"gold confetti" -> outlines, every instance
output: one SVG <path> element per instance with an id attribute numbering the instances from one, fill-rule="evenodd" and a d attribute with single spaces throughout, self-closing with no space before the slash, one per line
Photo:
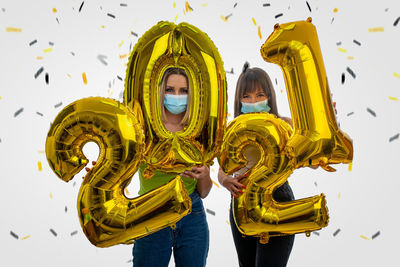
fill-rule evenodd
<path id="1" fill-rule="evenodd" d="M 122 54 L 121 56 L 120 54 L 120 59 L 122 59 L 128 56 L 126 55 L 128 54 Z"/>
<path id="2" fill-rule="evenodd" d="M 86 86 L 87 83 L 87 80 L 86 73 L 84 72 L 82 74 L 83 82 Z"/>
<path id="3" fill-rule="evenodd" d="M 71 75 L 67 73 L 67 75 L 70 79 L 71 78 L 73 77 Z"/>
<path id="4" fill-rule="evenodd" d="M 370 240 L 368 237 L 361 235 L 360 236 L 360 237 L 366 240 Z"/>
<path id="5" fill-rule="evenodd" d="M 341 193 L 339 191 L 338 195 L 338 199 L 342 198 L 341 197 Z"/>
<path id="6" fill-rule="evenodd" d="M 226 222 L 229 226 L 230 224 L 230 223 L 227 219 Z"/>
<path id="7" fill-rule="evenodd" d="M 193 10 L 193 9 L 189 4 L 187 0 L 185 3 L 185 8 L 186 12 L 194 11 Z"/>
<path id="8" fill-rule="evenodd" d="M 53 194 L 50 192 L 49 196 L 51 200 L 53 198 Z"/>
<path id="9" fill-rule="evenodd" d="M 202 7 L 206 7 L 208 4 L 209 3 L 204 3 L 203 2 Z"/>
<path id="10" fill-rule="evenodd" d="M 227 117 L 231 117 L 232 115 L 229 113 L 227 113 Z"/>
<path id="11" fill-rule="evenodd" d="M 175 17 L 174 22 L 176 23 L 178 17 L 178 13 Z"/>
<path id="12" fill-rule="evenodd" d="M 397 78 L 400 78 L 400 74 L 399 74 L 395 72 L 394 74 L 393 72 L 393 76 Z"/>
<path id="13" fill-rule="evenodd" d="M 221 15 L 220 18 L 225 22 L 229 21 L 228 20 L 226 16 Z"/>
<path id="14" fill-rule="evenodd" d="M 350 162 L 348 168 L 349 171 L 352 171 L 352 162 Z"/>
<path id="15" fill-rule="evenodd" d="M 124 39 L 122 42 L 118 44 L 119 49 L 123 44 L 124 42 Z"/>
<path id="16" fill-rule="evenodd" d="M 42 171 L 42 166 L 41 161 L 38 161 L 38 170 L 41 171 Z"/>
<path id="17" fill-rule="evenodd" d="M 101 25 L 101 28 L 104 29 L 105 27 L 105 25 Z"/>
<path id="18" fill-rule="evenodd" d="M 347 59 L 352 60 L 355 58 L 352 56 L 348 56 Z"/>
<path id="19" fill-rule="evenodd" d="M 0 97 L 0 101 L 2 99 L 1 95 Z"/>
<path id="20" fill-rule="evenodd" d="M 338 50 L 340 52 L 346 53 L 347 51 L 347 50 L 339 47 Z"/>
<path id="21" fill-rule="evenodd" d="M 371 32 L 383 32 L 384 31 L 384 27 L 376 27 L 374 28 L 369 28 L 368 31 Z"/>
<path id="22" fill-rule="evenodd" d="M 126 187 L 124 190 L 125 191 L 125 195 L 128 196 L 130 195 L 130 193 Z"/>
<path id="23" fill-rule="evenodd" d="M 394 101 L 398 101 L 398 98 L 390 96 L 389 95 L 389 99 Z"/>
<path id="24" fill-rule="evenodd" d="M 37 59 L 38 60 L 42 60 L 44 58 L 41 56 L 37 56 L 36 60 Z"/>
<path id="25" fill-rule="evenodd" d="M 173 3 L 173 8 L 176 8 L 176 2 Z"/>
<path id="26" fill-rule="evenodd" d="M 257 26 L 257 24 L 254 18 L 252 18 L 252 21 L 255 26 Z"/>
<path id="27" fill-rule="evenodd" d="M 22 28 L 8 27 L 6 27 L 6 32 L 22 32 Z"/>
<path id="28" fill-rule="evenodd" d="M 262 38 L 262 36 L 260 26 L 258 26 L 258 35 L 261 40 Z"/>
<path id="29" fill-rule="evenodd" d="M 212 183 L 218 188 L 220 188 L 220 187 L 215 181 L 211 179 Z"/>
<path id="30" fill-rule="evenodd" d="M 50 47 L 46 49 L 45 48 L 44 53 L 46 53 L 50 52 L 54 49 L 51 47 Z"/>
<path id="31" fill-rule="evenodd" d="M 55 8 L 52 9 L 53 13 L 57 13 L 57 9 Z"/>
<path id="32" fill-rule="evenodd" d="M 23 240 L 30 238 L 30 235 L 28 235 L 22 238 L 20 239 Z"/>
<path id="33" fill-rule="evenodd" d="M 338 8 L 334 8 L 333 12 L 336 13 L 338 12 Z"/>

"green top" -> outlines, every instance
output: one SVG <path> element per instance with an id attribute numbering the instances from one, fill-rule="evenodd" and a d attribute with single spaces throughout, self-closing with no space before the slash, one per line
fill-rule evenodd
<path id="1" fill-rule="evenodd" d="M 156 188 L 166 184 L 170 181 L 177 176 L 177 173 L 165 173 L 160 171 L 156 171 L 152 177 L 146 180 L 143 176 L 143 172 L 146 166 L 145 164 L 140 164 L 138 172 L 139 170 L 140 189 L 138 193 L 140 195 L 142 195 Z M 189 192 L 187 193 L 190 194 L 196 189 L 197 184 L 197 180 L 192 178 L 181 177 L 184 184 L 185 189 Z"/>

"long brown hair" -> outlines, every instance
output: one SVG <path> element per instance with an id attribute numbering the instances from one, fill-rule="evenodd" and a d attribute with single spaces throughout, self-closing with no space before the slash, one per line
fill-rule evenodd
<path id="1" fill-rule="evenodd" d="M 164 98 L 167 80 L 168 80 L 169 76 L 173 74 L 180 75 L 184 76 L 186 80 L 188 87 L 188 102 L 184 117 L 182 118 L 181 125 L 185 125 L 187 122 L 189 117 L 190 111 L 190 105 L 191 93 L 189 81 L 188 77 L 184 69 L 174 67 L 170 68 L 169 68 L 164 72 L 160 88 L 160 93 L 161 113 L 161 117 L 163 122 L 167 122 L 167 120 L 164 107 Z"/>
<path id="2" fill-rule="evenodd" d="M 234 106 L 234 117 L 238 117 L 241 113 L 241 100 L 244 94 L 249 93 L 255 92 L 257 88 L 261 88 L 268 98 L 268 105 L 271 109 L 269 112 L 279 117 L 278 108 L 277 108 L 275 92 L 270 78 L 268 74 L 263 70 L 257 67 L 249 68 L 249 63 L 247 62 L 243 65 L 243 70 L 237 81 L 235 97 Z"/>

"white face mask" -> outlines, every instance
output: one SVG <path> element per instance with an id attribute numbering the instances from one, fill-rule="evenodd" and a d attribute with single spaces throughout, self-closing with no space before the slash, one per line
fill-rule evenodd
<path id="1" fill-rule="evenodd" d="M 272 109 L 267 105 L 268 100 L 267 99 L 265 100 L 254 103 L 249 103 L 241 102 L 242 108 L 241 106 L 241 111 L 242 113 L 259 112 L 268 112 Z"/>

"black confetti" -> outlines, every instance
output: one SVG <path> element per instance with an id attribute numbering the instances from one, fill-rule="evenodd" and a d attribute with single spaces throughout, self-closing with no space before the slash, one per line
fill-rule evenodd
<path id="1" fill-rule="evenodd" d="M 138 34 L 132 31 L 131 30 L 131 34 L 135 36 L 136 37 L 138 37 Z"/>
<path id="2" fill-rule="evenodd" d="M 58 23 L 59 24 L 60 23 L 57 17 L 56 20 Z"/>
<path id="3" fill-rule="evenodd" d="M 120 6 L 127 7 L 127 4 L 125 3 L 120 3 Z"/>
<path id="4" fill-rule="evenodd" d="M 35 74 L 34 77 L 35 79 L 43 72 L 44 68 L 45 67 L 41 67 Z"/>
<path id="5" fill-rule="evenodd" d="M 51 233 L 55 236 L 57 236 L 57 234 L 54 230 L 50 228 L 51 229 L 49 229 Z"/>
<path id="6" fill-rule="evenodd" d="M 75 187 L 76 183 L 74 180 L 73 187 Z"/>
<path id="7" fill-rule="evenodd" d="M 237 5 L 237 4 L 236 2 L 234 5 L 234 9 Z"/>
<path id="8" fill-rule="evenodd" d="M 386 12 L 390 9 L 388 8 L 386 8 L 385 11 Z"/>
<path id="9" fill-rule="evenodd" d="M 108 13 L 107 14 L 107 15 L 115 19 L 115 15 Z"/>
<path id="10" fill-rule="evenodd" d="M 80 6 L 79 9 L 79 11 L 80 13 L 84 4 L 84 1 L 83 1 Z"/>
<path id="11" fill-rule="evenodd" d="M 355 79 L 356 77 L 355 72 L 354 74 L 353 70 L 348 67 L 346 69 L 349 74 Z"/>
<path id="12" fill-rule="evenodd" d="M 354 43 L 360 46 L 361 46 L 361 43 L 359 41 L 355 40 L 353 40 Z"/>
<path id="13" fill-rule="evenodd" d="M 345 73 L 342 73 L 341 79 L 341 83 L 344 84 L 345 80 Z"/>
<path id="14" fill-rule="evenodd" d="M 33 46 L 32 45 L 38 42 L 37 41 L 36 39 L 32 41 L 29 43 L 29 46 Z"/>
<path id="15" fill-rule="evenodd" d="M 60 107 L 62 104 L 62 102 L 59 103 L 53 106 L 56 108 Z"/>
<path id="16" fill-rule="evenodd" d="M 318 236 L 320 235 L 320 233 L 315 231 L 312 232 L 312 233 Z"/>
<path id="17" fill-rule="evenodd" d="M 331 23 L 332 24 L 334 20 L 334 18 L 332 18 Z"/>
<path id="18" fill-rule="evenodd" d="M 226 73 L 234 74 L 234 69 L 232 67 L 231 70 Z"/>
<path id="19" fill-rule="evenodd" d="M 70 235 L 72 236 L 77 234 L 79 232 L 76 230 L 72 232 L 71 233 Z"/>
<path id="20" fill-rule="evenodd" d="M 49 84 L 49 75 L 47 72 L 45 75 L 45 80 L 46 84 Z"/>
<path id="21" fill-rule="evenodd" d="M 206 209 L 206 212 L 214 216 L 215 216 L 215 211 L 209 210 L 211 209 Z"/>
<path id="22" fill-rule="evenodd" d="M 117 78 L 122 81 L 123 80 L 122 77 L 121 77 L 117 75 Z"/>
<path id="23" fill-rule="evenodd" d="M 68 209 L 66 205 L 65 208 L 65 213 L 67 213 Z"/>
<path id="24" fill-rule="evenodd" d="M 349 116 L 350 116 L 354 114 L 354 112 L 351 112 L 346 115 Z"/>
<path id="25" fill-rule="evenodd" d="M 107 56 L 99 54 L 97 57 L 98 60 L 103 64 L 107 66 L 108 63 L 105 61 L 107 58 Z"/>
<path id="26" fill-rule="evenodd" d="M 315 183 L 314 181 L 314 185 L 317 187 L 318 186 L 316 181 Z"/>
<path id="27" fill-rule="evenodd" d="M 398 17 L 395 21 L 393 25 L 396 26 L 397 26 L 398 22 L 400 21 L 400 17 Z"/>
<path id="28" fill-rule="evenodd" d="M 70 51 L 71 55 L 75 56 L 75 53 L 71 51 L 71 53 Z"/>
<path id="29" fill-rule="evenodd" d="M 266 7 L 270 6 L 270 3 L 265 3 L 264 2 L 263 7 Z"/>
<path id="30" fill-rule="evenodd" d="M 233 14 L 231 12 L 229 15 L 225 16 L 225 20 L 229 19 Z"/>
<path id="31" fill-rule="evenodd" d="M 49 45 L 54 46 L 54 43 L 53 42 L 49 42 Z"/>
<path id="32" fill-rule="evenodd" d="M 126 262 L 129 263 L 133 262 L 133 259 L 131 259 Z"/>
<path id="33" fill-rule="evenodd" d="M 24 109 L 25 108 L 21 108 L 14 113 L 14 117 L 18 116 Z"/>
<path id="34" fill-rule="evenodd" d="M 275 19 L 280 17 L 283 16 L 283 13 L 278 13 L 280 14 L 275 15 Z"/>
<path id="35" fill-rule="evenodd" d="M 19 239 L 18 235 L 16 234 L 12 231 L 10 231 L 10 235 L 17 239 Z"/>
<path id="36" fill-rule="evenodd" d="M 310 12 L 312 12 L 311 8 L 307 0 L 306 2 L 307 6 Z"/>
<path id="37" fill-rule="evenodd" d="M 5 12 L 7 10 L 4 8 L 2 8 L 2 11 Z"/>
<path id="38" fill-rule="evenodd" d="M 341 42 L 337 42 L 336 45 L 338 46 L 342 44 Z"/>
<path id="39" fill-rule="evenodd" d="M 377 232 L 372 236 L 372 240 L 373 239 L 379 236 L 380 235 L 380 231 Z"/>
<path id="40" fill-rule="evenodd" d="M 333 236 L 335 236 L 342 230 L 340 228 L 336 230 L 333 234 Z"/>
<path id="41" fill-rule="evenodd" d="M 43 116 L 43 114 L 39 112 L 37 112 L 35 113 L 41 116 Z"/>
<path id="42" fill-rule="evenodd" d="M 389 142 L 391 142 L 397 139 L 398 139 L 400 134 L 397 134 L 395 135 L 391 137 L 390 136 Z"/>
<path id="43" fill-rule="evenodd" d="M 367 108 L 367 112 L 369 112 L 372 116 L 376 117 L 376 113 L 372 110 L 369 108 Z"/>

